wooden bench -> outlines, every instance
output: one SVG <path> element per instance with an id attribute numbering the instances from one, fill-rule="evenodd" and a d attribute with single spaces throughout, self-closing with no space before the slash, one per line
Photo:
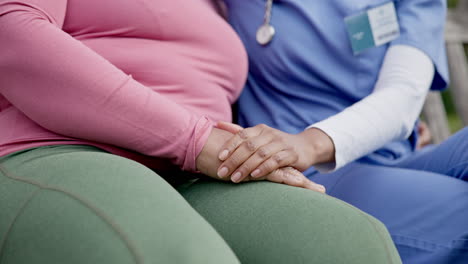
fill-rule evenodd
<path id="1" fill-rule="evenodd" d="M 464 44 L 468 44 L 468 1 L 464 0 L 458 2 L 457 8 L 448 11 L 445 37 L 448 60 L 451 83 L 450 86 L 450 92 L 452 96 L 456 111 L 462 122 L 463 126 L 468 126 L 468 63 L 464 48 Z M 430 92 L 426 100 L 423 110 L 423 116 L 427 122 L 433 138 L 433 143 L 439 143 L 450 136 L 450 132 L 446 112 L 439 92 Z"/>

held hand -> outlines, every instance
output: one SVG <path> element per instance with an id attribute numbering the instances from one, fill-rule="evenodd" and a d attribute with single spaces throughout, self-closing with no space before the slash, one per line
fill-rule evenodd
<path id="1" fill-rule="evenodd" d="M 420 149 L 432 143 L 432 136 L 429 128 L 427 124 L 423 121 L 420 121 L 418 127 L 418 134 L 419 136 L 417 144 L 416 149 Z"/>
<path id="2" fill-rule="evenodd" d="M 228 140 L 234 136 L 232 133 L 220 129 L 214 128 L 201 152 L 198 156 L 196 161 L 198 170 L 204 174 L 212 178 L 226 181 L 230 178 L 219 178 L 217 175 L 217 168 L 221 165 L 221 161 L 217 157 L 222 145 Z M 267 180 L 273 182 L 304 188 L 323 193 L 325 192 L 325 188 L 323 186 L 316 184 L 309 180 L 300 172 L 293 168 L 287 167 L 284 168 L 276 169 L 262 177 L 258 177 L 254 179 L 250 177 L 243 179 L 243 181 L 260 180 Z"/>
<path id="3" fill-rule="evenodd" d="M 269 173 L 265 176 L 260 178 L 253 178 L 250 176 L 245 178 L 243 181 L 251 181 L 266 180 L 277 183 L 284 184 L 297 187 L 308 189 L 322 193 L 326 192 L 325 186 L 317 184 L 311 181 L 304 175 L 299 171 L 291 167 L 284 167 L 275 170 Z"/>
<path id="4" fill-rule="evenodd" d="M 244 129 L 236 125 L 224 122 L 220 122 L 216 127 L 236 134 L 224 144 L 218 158 L 223 161 L 217 173 L 219 177 L 224 179 L 230 175 L 233 182 L 239 182 L 247 177 L 260 178 L 279 168 L 290 166 L 302 171 L 315 164 L 326 162 L 330 162 L 334 160 L 334 145 L 330 138 L 322 131 L 314 128 L 306 130 L 299 134 L 295 135 L 289 134 L 272 128 L 265 125 L 260 125 L 250 128 Z"/>

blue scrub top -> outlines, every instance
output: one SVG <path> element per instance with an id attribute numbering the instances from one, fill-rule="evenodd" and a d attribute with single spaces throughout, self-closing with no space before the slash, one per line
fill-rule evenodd
<path id="1" fill-rule="evenodd" d="M 265 10 L 265 0 L 225 0 L 229 11 L 229 21 L 240 36 L 249 54 L 249 74 L 246 86 L 239 99 L 239 107 L 238 116 L 240 125 L 247 127 L 262 123 L 290 133 L 298 133 L 310 125 L 336 114 L 370 94 L 373 90 L 386 51 L 390 45 L 401 44 L 413 46 L 425 52 L 434 62 L 436 72 L 431 89 L 436 90 L 444 89 L 448 82 L 448 74 L 444 44 L 444 26 L 446 11 L 446 0 L 398 0 L 394 1 L 400 26 L 400 37 L 388 44 L 366 50 L 357 55 L 353 54 L 344 19 L 349 16 L 389 2 L 389 0 L 325 0 L 275 0 L 273 6 L 271 24 L 276 28 L 276 35 L 270 44 L 264 47 L 257 43 L 255 37 L 258 27 L 262 24 Z M 398 160 L 413 150 L 416 140 L 416 132 L 408 140 L 390 143 L 381 149 L 363 159 L 368 161 L 389 164 Z"/>

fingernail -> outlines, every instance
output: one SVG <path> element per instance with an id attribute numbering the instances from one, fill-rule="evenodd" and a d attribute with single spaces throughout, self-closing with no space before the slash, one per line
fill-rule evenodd
<path id="1" fill-rule="evenodd" d="M 242 174 L 240 172 L 236 172 L 231 178 L 232 181 L 236 183 L 240 181 Z"/>
<path id="2" fill-rule="evenodd" d="M 322 185 L 317 184 L 317 187 L 320 192 L 325 193 L 326 192 L 326 188 Z"/>
<path id="3" fill-rule="evenodd" d="M 219 156 L 218 158 L 223 161 L 226 159 L 229 153 L 228 150 L 223 150 L 219 155 Z"/>
<path id="4" fill-rule="evenodd" d="M 257 170 L 254 170 L 251 174 L 252 177 L 256 177 L 260 174 L 260 170 L 259 169 L 255 169 Z"/>
<path id="5" fill-rule="evenodd" d="M 223 167 L 218 171 L 217 175 L 218 173 L 218 177 L 223 178 L 228 174 L 228 169 L 227 167 Z"/>

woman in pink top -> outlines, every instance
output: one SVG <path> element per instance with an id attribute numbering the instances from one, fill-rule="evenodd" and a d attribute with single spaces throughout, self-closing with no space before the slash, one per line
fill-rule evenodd
<path id="1" fill-rule="evenodd" d="M 212 127 L 216 120 L 231 121 L 230 106 L 238 96 L 246 78 L 247 58 L 240 40 L 207 1 L 157 0 L 75 0 L 61 1 L 39 0 L 0 0 L 0 213 L 0 263 L 238 263 L 238 258 L 244 263 L 290 263 L 314 260 L 320 263 L 376 263 L 397 263 L 398 258 L 384 227 L 374 219 L 347 205 L 319 193 L 325 191 L 289 167 L 277 170 L 261 179 L 305 188 L 300 189 L 263 182 L 239 185 L 206 180 L 184 180 L 182 185 L 169 185 L 164 179 L 173 182 L 183 179 L 182 172 L 201 172 L 214 178 L 220 162 L 216 157 L 220 147 L 232 134 Z M 373 246 L 373 251 L 362 255 L 361 246 Z M 334 243 L 333 253 L 327 253 L 327 243 Z"/>

